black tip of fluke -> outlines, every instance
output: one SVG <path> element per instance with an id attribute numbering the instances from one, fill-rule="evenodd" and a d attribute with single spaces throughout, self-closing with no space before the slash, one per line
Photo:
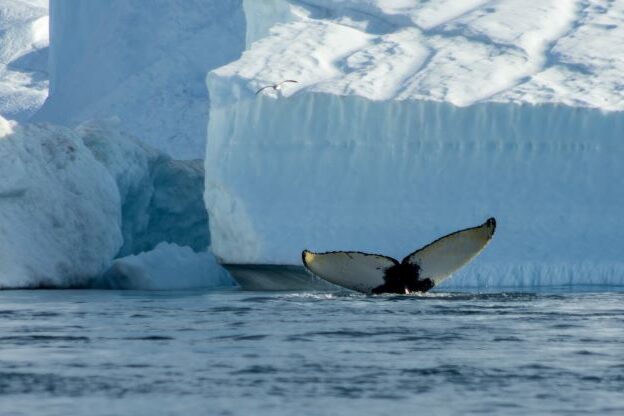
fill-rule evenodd
<path id="1" fill-rule="evenodd" d="M 492 234 L 496 228 L 496 220 L 494 217 L 490 217 L 486 222 L 486 226 L 491 227 L 492 229 Z"/>

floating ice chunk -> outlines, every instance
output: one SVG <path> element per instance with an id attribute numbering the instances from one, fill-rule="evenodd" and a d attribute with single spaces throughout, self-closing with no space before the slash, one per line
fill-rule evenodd
<path id="1" fill-rule="evenodd" d="M 182 247 L 175 244 L 161 243 L 151 251 L 116 259 L 110 269 L 96 285 L 118 289 L 173 290 L 203 288 L 232 287 L 236 285 L 226 272 L 216 261 L 215 257 L 209 252 L 196 253 L 189 247 Z"/>
<path id="2" fill-rule="evenodd" d="M 110 174 L 97 160 L 75 132 L 66 128 L 47 125 L 15 125 L 12 132 L 7 129 L 7 121 L 0 118 L 0 184 L 0 288 L 55 286 L 60 287 L 82 286 L 105 271 L 122 244 L 121 226 L 121 206 L 116 184 Z"/>
<path id="3" fill-rule="evenodd" d="M 178 159 L 202 159 L 205 145 L 203 140 L 209 100 L 203 81 L 206 72 L 237 58 L 244 47 L 245 35 L 245 22 L 241 0 L 159 0 L 139 1 L 117 0 L 75 2 L 63 0 L 51 0 L 50 96 L 34 119 L 62 124 L 74 125 L 87 120 L 119 116 L 125 130 L 154 147 Z M 94 25 L 94 15 L 98 23 Z"/>

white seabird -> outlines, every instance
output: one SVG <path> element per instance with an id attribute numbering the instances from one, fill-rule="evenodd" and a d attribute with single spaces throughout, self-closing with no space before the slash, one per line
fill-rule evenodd
<path id="1" fill-rule="evenodd" d="M 261 88 L 255 93 L 256 95 L 262 91 L 266 89 L 271 88 L 276 91 L 282 90 L 281 89 L 283 84 L 288 83 L 298 83 L 298 81 L 294 80 L 285 80 L 278 83 L 271 85 L 265 86 Z"/>

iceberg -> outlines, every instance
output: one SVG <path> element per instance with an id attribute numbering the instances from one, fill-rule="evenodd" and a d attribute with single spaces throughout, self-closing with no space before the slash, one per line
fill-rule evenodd
<path id="1" fill-rule="evenodd" d="M 33 120 L 73 126 L 88 120 L 118 117 L 127 132 L 177 159 L 203 159 L 205 131 L 209 99 L 203 80 L 206 72 L 238 58 L 244 46 L 245 22 L 241 0 L 163 0 L 141 1 L 116 0 L 79 2 L 62 0 L 50 0 L 51 29 L 50 34 L 50 92 L 45 103 Z"/>
<path id="2" fill-rule="evenodd" d="M 47 95 L 48 85 L 47 61 L 48 57 L 48 0 L 3 0 L 0 9 L 0 115 L 6 118 L 23 122 L 30 118 L 42 105 Z"/>
<path id="3" fill-rule="evenodd" d="M 11 123 L 0 117 L 0 213 L 0 288 L 51 287 L 68 287 L 83 286 L 86 282 L 107 270 L 113 258 L 122 245 L 120 197 L 114 179 L 96 159 L 75 131 L 58 126 Z"/>
<path id="4" fill-rule="evenodd" d="M 385 0 L 206 0 L 77 2 L 50 0 L 51 42 L 48 49 L 46 0 L 7 0 L 0 9 L 0 115 L 20 121 L 29 120 L 47 95 L 47 100 L 32 120 L 60 124 L 19 124 L 0 118 L 1 204 L 0 287 L 80 286 L 99 278 L 120 257 L 118 264 L 141 264 L 135 277 L 149 270 L 149 253 L 195 252 L 200 257 L 210 244 L 219 261 L 254 279 L 251 266 L 260 265 L 280 279 L 288 279 L 276 265 L 297 273 L 301 250 L 360 250 L 400 257 L 438 237 L 495 216 L 499 225 L 497 236 L 482 256 L 445 285 L 484 287 L 577 284 L 624 285 L 624 264 L 619 249 L 624 242 L 620 210 L 624 197 L 621 187 L 624 126 L 624 45 L 623 4 L 559 0 L 489 2 L 484 0 L 421 2 Z M 286 79 L 298 80 L 279 89 L 256 90 Z"/>
<path id="5" fill-rule="evenodd" d="M 203 251 L 209 246 L 208 219 L 202 197 L 204 174 L 202 161 L 196 160 L 175 160 L 166 154 L 151 147 L 125 132 L 118 119 L 104 120 L 87 122 L 77 126 L 76 130 L 97 160 L 105 166 L 117 185 L 121 203 L 123 244 L 117 256 L 125 256 L 151 250 L 163 241 L 191 247 L 195 251 Z"/>
<path id="6" fill-rule="evenodd" d="M 212 250 L 223 264 L 298 265 L 303 248 L 315 251 L 352 250 L 380 253 L 400 258 L 440 236 L 496 216 L 499 226 L 495 239 L 479 259 L 445 283 L 445 287 L 528 286 L 582 284 L 624 285 L 624 225 L 620 211 L 624 198 L 619 179 L 624 175 L 624 92 L 619 75 L 624 72 L 622 4 L 581 7 L 571 1 L 448 2 L 418 3 L 377 0 L 282 2 L 291 15 L 275 23 L 264 37 L 248 36 L 253 41 L 238 60 L 207 74 L 210 103 L 205 165 L 205 203 L 209 212 Z M 298 80 L 279 91 L 268 89 L 255 96 L 258 88 L 286 79 Z M 262 28 L 267 26 L 247 13 L 247 28 Z"/>
<path id="7" fill-rule="evenodd" d="M 203 288 L 233 288 L 235 284 L 224 269 L 217 262 L 214 256 L 209 252 L 195 252 L 190 248 L 168 243 L 160 243 L 151 251 L 116 259 L 109 270 L 99 279 L 94 283 L 95 287 L 114 289 L 153 290 L 183 290 Z"/>
<path id="8" fill-rule="evenodd" d="M 0 212 L 0 288 L 59 287 L 89 287 L 100 281 L 100 277 L 110 268 L 114 258 L 127 256 L 156 249 L 165 240 L 180 249 L 171 250 L 173 258 L 195 262 L 208 259 L 209 254 L 187 254 L 206 251 L 209 243 L 207 214 L 202 200 L 203 168 L 200 161 L 177 161 L 126 134 L 114 120 L 84 123 L 74 129 L 48 124 L 19 124 L 0 117 Z M 168 249 L 161 248 L 154 254 L 145 254 L 157 256 Z M 164 281 L 156 286 L 163 287 Z"/>

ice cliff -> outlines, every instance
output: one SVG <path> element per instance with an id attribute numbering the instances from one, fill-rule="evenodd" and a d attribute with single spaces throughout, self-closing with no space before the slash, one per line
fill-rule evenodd
<path id="1" fill-rule="evenodd" d="M 399 257 L 443 234 L 477 224 L 493 214 L 499 221 L 497 236 L 482 257 L 448 283 L 459 286 L 528 286 L 554 284 L 624 284 L 624 224 L 621 219 L 624 143 L 624 4 L 605 0 L 454 1 L 418 2 L 399 0 L 153 0 L 50 0 L 51 43 L 48 51 L 46 0 L 4 0 L 0 6 L 0 115 L 20 121 L 28 120 L 46 98 L 49 72 L 50 90 L 46 103 L 33 119 L 67 125 L 20 124 L 0 119 L 0 287 L 86 285 L 103 276 L 102 287 L 165 288 L 168 284 L 155 259 L 169 259 L 187 278 L 169 282 L 171 287 L 208 286 L 220 282 L 220 272 L 212 271 L 213 281 L 201 277 L 213 264 L 211 255 L 191 253 L 205 248 L 209 241 L 203 204 L 209 209 L 212 245 L 221 262 L 299 265 L 300 250 L 348 249 L 379 252 Z M 256 96 L 256 89 L 284 79 L 298 80 L 279 91 L 268 89 Z M 204 168 L 206 173 L 203 202 L 201 196 Z M 176 160 L 204 157 L 206 162 Z M 117 117 L 119 121 L 87 122 Z"/>
<path id="2" fill-rule="evenodd" d="M 75 128 L 98 161 L 104 165 L 115 180 L 121 197 L 122 227 L 124 243 L 119 252 L 121 256 L 150 250 L 163 241 L 188 246 L 198 251 L 205 249 L 209 245 L 208 230 L 208 220 L 201 195 L 204 173 L 201 161 L 190 160 L 186 161 L 174 160 L 167 155 L 150 147 L 121 131 L 118 119 L 84 123 Z"/>
<path id="3" fill-rule="evenodd" d="M 250 13 L 246 14 L 250 43 L 239 60 L 210 72 L 207 81 L 211 102 L 207 141 L 205 202 L 209 212 L 213 251 L 225 263 L 298 264 L 301 249 L 381 252 L 398 258 L 446 233 L 479 223 L 492 214 L 498 218 L 497 237 L 478 261 L 449 281 L 449 285 L 466 286 L 577 284 L 624 284 L 624 224 L 621 213 L 624 146 L 624 24 L 624 4 L 605 1 L 523 1 L 411 2 L 380 0 L 309 1 L 272 2 L 280 10 L 288 9 L 269 30 Z M 286 79 L 298 80 L 279 91 L 269 89 L 256 96 L 256 89 Z"/>
<path id="4" fill-rule="evenodd" d="M 91 119 L 119 117 L 125 130 L 134 136 L 177 159 L 202 159 L 204 154 L 206 122 L 210 100 L 203 82 L 206 72 L 239 57 L 244 45 L 244 18 L 241 0 L 151 0 L 118 0 L 96 1 L 70 0 L 50 0 L 50 93 L 46 102 L 34 120 L 73 125 Z"/>
<path id="5" fill-rule="evenodd" d="M 65 128 L 40 125 L 19 126 L 0 117 L 0 210 L 0 288 L 16 287 L 63 286 L 83 285 L 87 280 L 104 272 L 122 244 L 120 198 L 115 182 L 104 166 L 96 162 L 92 154 L 75 132 Z"/>
<path id="6" fill-rule="evenodd" d="M 164 264 L 175 264 L 177 259 L 190 259 L 186 275 L 181 277 L 171 276 L 170 287 L 187 287 L 195 283 L 205 286 L 223 281 L 219 269 L 208 275 L 199 274 L 210 268 L 210 262 L 200 268 L 199 262 L 209 260 L 209 254 L 195 252 L 205 250 L 209 243 L 207 218 L 201 195 L 203 187 L 203 167 L 196 161 L 177 161 L 121 132 L 115 121 L 83 123 L 74 129 L 46 124 L 17 124 L 0 117 L 0 262 L 0 288 L 41 287 L 83 287 L 92 286 L 163 289 L 167 287 L 165 280 L 148 286 L 143 279 L 128 280 L 127 276 L 108 273 L 105 285 L 99 279 L 111 267 L 114 258 L 136 254 L 154 249 L 164 240 L 172 244 L 151 255 L 152 261 L 142 264 L 153 265 L 156 257 Z M 131 276 L 137 276 L 141 270 L 135 261 Z M 124 264 L 132 260 L 119 259 L 115 264 Z"/>
<path id="7" fill-rule="evenodd" d="M 197 253 L 190 248 L 168 243 L 160 243 L 151 251 L 116 259 L 110 268 L 102 277 L 95 282 L 94 286 L 99 288 L 118 289 L 165 290 L 179 290 L 203 288 L 226 287 L 235 287 L 234 283 L 225 270 L 217 262 L 212 253 L 206 251 Z"/>
<path id="8" fill-rule="evenodd" d="M 51 122 L 55 124 L 23 124 L 4 122 L 12 130 L 0 145 L 7 158 L 0 158 L 5 189 L 0 200 L 0 225 L 6 232 L 0 235 L 0 247 L 8 246 L 0 260 L 0 287 L 77 286 L 94 285 L 115 259 L 116 270 L 131 270 L 134 277 L 139 276 L 140 264 L 153 271 L 154 258 L 180 266 L 183 259 L 191 259 L 183 285 L 174 275 L 170 281 L 172 288 L 206 283 L 205 268 L 192 266 L 210 257 L 205 251 L 209 243 L 208 220 L 203 201 L 203 150 L 209 99 L 204 83 L 206 71 L 239 57 L 244 44 L 244 15 L 240 0 L 147 1 L 143 0 L 92 2 L 69 0 L 49 2 L 51 41 L 48 66 L 48 2 L 44 0 L 8 0 L 0 5 L 0 115 L 20 121 Z M 79 166 L 71 160 L 59 162 L 61 153 L 43 157 L 39 147 L 52 148 L 65 138 L 79 145 L 72 147 L 86 162 Z M 135 288 L 167 288 L 166 281 L 148 285 L 140 278 L 128 279 L 124 273 L 107 273 L 105 286 Z M 12 189 L 12 183 L 23 183 L 28 192 Z M 79 200 L 93 188 L 96 198 Z M 43 108 L 39 109 L 48 92 L 48 70 L 50 79 L 50 94 Z M 96 167 L 82 178 L 81 168 Z M 219 271 L 212 273 L 213 283 L 219 281 Z M 112 183 L 113 187 L 105 192 L 97 190 Z M 157 252 L 144 254 L 163 242 Z M 44 220 L 29 223 L 31 215 Z M 27 171 L 48 173 L 29 176 Z M 133 263 L 129 269 L 118 266 Z"/>

